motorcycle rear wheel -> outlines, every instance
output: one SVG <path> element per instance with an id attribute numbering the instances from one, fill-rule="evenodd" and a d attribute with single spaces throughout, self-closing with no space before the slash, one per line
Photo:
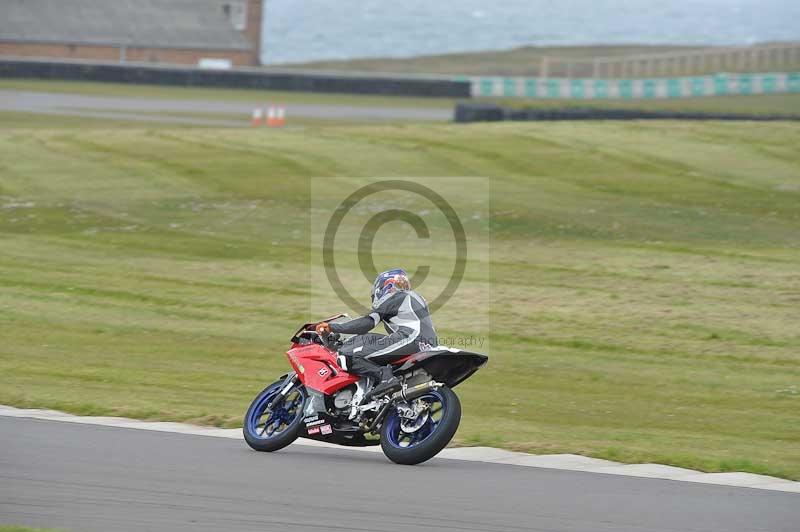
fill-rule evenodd
<path id="1" fill-rule="evenodd" d="M 302 385 L 298 385 L 287 393 L 282 402 L 270 409 L 268 405 L 280 391 L 284 381 L 280 380 L 270 385 L 257 395 L 251 404 L 244 418 L 243 425 L 243 435 L 248 445 L 254 450 L 264 452 L 274 452 L 287 446 L 298 438 L 298 433 L 302 420 L 306 394 Z"/>
<path id="2" fill-rule="evenodd" d="M 428 419 L 412 433 L 406 432 L 403 428 L 400 417 L 396 410 L 392 410 L 385 419 L 381 428 L 381 446 L 384 453 L 390 460 L 398 464 L 407 465 L 415 465 L 428 460 L 444 449 L 454 436 L 460 423 L 461 413 L 461 405 L 457 396 L 449 387 L 443 386 L 419 398 L 429 403 L 430 407 L 427 413 Z"/>

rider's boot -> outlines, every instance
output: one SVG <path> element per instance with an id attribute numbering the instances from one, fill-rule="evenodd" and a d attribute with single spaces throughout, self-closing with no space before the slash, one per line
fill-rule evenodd
<path id="1" fill-rule="evenodd" d="M 349 420 L 353 420 L 357 417 L 359 409 L 358 408 L 362 402 L 366 391 L 370 389 L 371 385 L 371 381 L 370 377 L 362 377 L 356 384 L 356 391 L 351 402 L 351 411 L 349 415 Z"/>
<path id="2" fill-rule="evenodd" d="M 384 395 L 401 389 L 401 384 L 398 378 L 393 375 L 391 364 L 385 366 L 381 367 L 381 378 L 380 382 L 364 395 L 363 402 L 368 402 L 373 397 Z"/>

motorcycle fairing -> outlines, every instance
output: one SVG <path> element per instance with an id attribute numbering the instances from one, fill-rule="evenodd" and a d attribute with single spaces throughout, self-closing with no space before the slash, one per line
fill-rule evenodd
<path id="1" fill-rule="evenodd" d="M 326 395 L 330 395 L 341 389 L 358 381 L 359 377 L 348 373 L 339 367 L 334 353 L 326 348 L 317 344 L 308 344 L 302 345 L 296 344 L 287 353 L 291 364 L 306 387 L 320 392 Z"/>
<path id="2" fill-rule="evenodd" d="M 312 414 L 307 408 L 304 414 L 301 436 L 322 441 L 330 440 L 333 436 L 333 426 L 335 419 L 324 411 L 315 409 Z M 305 434 L 302 433 L 304 430 Z"/>
<path id="3" fill-rule="evenodd" d="M 434 380 L 441 382 L 452 388 L 465 380 L 488 362 L 488 356 L 444 346 L 438 346 L 434 348 L 411 355 L 402 360 L 402 364 L 394 368 L 395 373 L 403 372 L 412 368 L 424 368 Z"/>
<path id="4" fill-rule="evenodd" d="M 336 424 L 338 420 L 326 412 L 317 410 L 313 408 L 304 412 L 303 423 L 299 431 L 299 436 L 314 440 L 327 442 L 345 446 L 361 447 L 379 445 L 380 439 L 367 439 L 362 432 L 350 430 L 340 430 Z"/>

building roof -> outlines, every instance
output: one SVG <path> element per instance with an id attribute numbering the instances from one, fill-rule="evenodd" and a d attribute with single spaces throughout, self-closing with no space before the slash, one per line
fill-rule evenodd
<path id="1" fill-rule="evenodd" d="M 219 50 L 251 50 L 253 46 L 242 32 L 236 30 L 223 11 L 223 5 L 237 2 L 220 0 L 0 0 L 0 41 L 13 41 L 35 43 L 56 43 L 139 46 L 153 48 L 197 48 Z"/>

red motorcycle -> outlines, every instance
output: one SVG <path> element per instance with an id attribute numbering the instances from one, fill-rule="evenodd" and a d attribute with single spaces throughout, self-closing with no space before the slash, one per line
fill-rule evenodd
<path id="1" fill-rule="evenodd" d="M 393 371 L 402 384 L 399 391 L 375 397 L 364 396 L 366 380 L 350 374 L 338 366 L 336 352 L 341 343 L 338 333 L 321 337 L 314 329 L 315 323 L 306 323 L 291 338 L 292 346 L 287 355 L 294 371 L 285 375 L 262 391 L 253 401 L 244 417 L 243 432 L 248 445 L 255 450 L 269 452 L 284 448 L 300 437 L 323 441 L 346 446 L 367 446 L 380 444 L 386 456 L 397 464 L 417 464 L 432 458 L 450 442 L 460 424 L 461 404 L 452 388 L 468 378 L 487 362 L 488 356 L 446 347 L 437 346 L 403 358 L 393 363 Z M 324 321 L 332 321 L 346 316 L 338 315 Z"/>

